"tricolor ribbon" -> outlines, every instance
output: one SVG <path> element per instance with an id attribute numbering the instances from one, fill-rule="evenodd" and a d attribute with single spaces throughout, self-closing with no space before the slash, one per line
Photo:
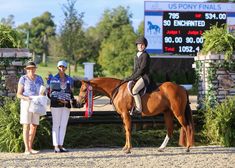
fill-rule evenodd
<path id="1" fill-rule="evenodd" d="M 92 116 L 93 112 L 93 90 L 91 85 L 88 85 L 87 91 L 86 95 L 87 94 L 86 106 L 85 117 L 87 118 Z"/>

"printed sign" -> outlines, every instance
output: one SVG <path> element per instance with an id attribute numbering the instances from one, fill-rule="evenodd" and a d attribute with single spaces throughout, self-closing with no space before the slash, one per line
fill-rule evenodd
<path id="1" fill-rule="evenodd" d="M 229 31 L 235 31 L 235 12 L 234 14 L 235 4 L 233 3 L 225 3 L 183 2 L 169 2 L 149 1 L 145 1 L 145 36 L 149 42 L 147 49 L 149 53 L 161 54 L 176 55 L 180 55 L 195 56 L 202 48 L 203 40 L 202 35 L 205 30 L 209 30 L 212 25 L 216 25 L 220 26 L 227 23 Z"/>

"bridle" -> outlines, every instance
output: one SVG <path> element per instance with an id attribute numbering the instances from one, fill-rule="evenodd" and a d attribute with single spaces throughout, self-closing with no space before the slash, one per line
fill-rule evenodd
<path id="1" fill-rule="evenodd" d="M 87 97 L 88 92 L 88 88 L 90 84 L 89 80 L 88 82 L 89 82 L 86 86 L 85 90 L 81 92 L 81 90 L 79 96 L 78 97 L 79 101 L 78 102 L 83 105 L 85 104 Z M 82 92 L 82 96 L 81 94 Z M 87 87 L 87 85 L 88 85 L 88 86 Z"/>
<path id="2" fill-rule="evenodd" d="M 84 105 L 87 99 L 88 91 L 88 87 L 91 86 L 90 81 L 86 82 L 86 89 L 83 91 L 81 92 L 80 90 L 80 93 L 78 97 L 79 101 L 80 104 Z M 110 104 L 113 104 L 114 106 L 113 102 L 116 97 L 119 90 L 120 86 L 124 84 L 125 82 L 122 81 L 119 85 L 114 88 L 111 94 L 110 100 Z M 83 93 L 82 95 L 80 94 Z"/>

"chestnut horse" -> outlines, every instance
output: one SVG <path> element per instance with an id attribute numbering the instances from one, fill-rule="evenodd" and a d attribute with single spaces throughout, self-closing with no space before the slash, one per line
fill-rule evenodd
<path id="1" fill-rule="evenodd" d="M 153 116 L 162 113 L 164 114 L 164 118 L 165 124 L 167 128 L 167 133 L 165 138 L 162 144 L 159 148 L 159 151 L 163 151 L 167 144 L 173 133 L 173 121 L 174 115 L 182 127 L 181 128 L 179 141 L 179 145 L 187 147 L 188 152 L 191 145 L 192 146 L 194 142 L 194 129 L 191 109 L 189 104 L 189 100 L 187 92 L 183 87 L 171 82 L 165 82 L 156 90 L 150 93 L 146 93 L 146 94 L 142 96 L 142 105 L 143 107 L 142 116 Z M 131 117 L 129 112 L 132 108 L 133 104 L 133 97 L 129 93 L 127 87 L 127 83 L 123 83 L 123 81 L 118 79 L 112 78 L 103 77 L 101 78 L 95 78 L 89 81 L 82 81 L 82 83 L 77 101 L 80 105 L 84 106 L 86 99 L 87 87 L 91 85 L 95 92 L 103 93 L 110 98 L 116 110 L 121 116 L 124 125 L 126 138 L 126 143 L 122 150 L 126 153 L 130 153 L 132 147 L 131 140 Z"/>

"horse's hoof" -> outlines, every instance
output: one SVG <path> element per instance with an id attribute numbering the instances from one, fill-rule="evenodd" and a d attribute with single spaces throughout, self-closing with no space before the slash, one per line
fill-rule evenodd
<path id="1" fill-rule="evenodd" d="M 158 148 L 158 152 L 164 152 L 164 148 Z"/>
<path id="2" fill-rule="evenodd" d="M 187 150 L 186 148 L 186 152 L 190 152 L 190 151 L 189 147 Z"/>

